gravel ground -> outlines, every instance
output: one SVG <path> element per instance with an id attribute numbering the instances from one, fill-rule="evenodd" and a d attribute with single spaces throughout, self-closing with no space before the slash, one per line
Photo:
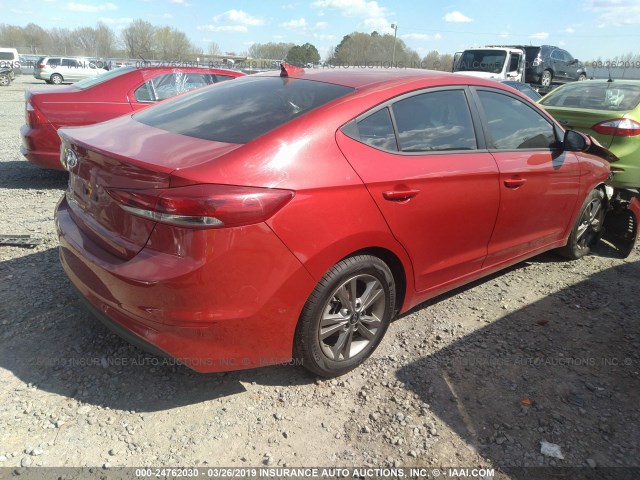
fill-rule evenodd
<path id="1" fill-rule="evenodd" d="M 640 339 L 639 250 L 623 261 L 607 244 L 599 244 L 591 256 L 572 263 L 548 253 L 424 304 L 393 322 L 379 349 L 362 367 L 343 377 L 327 381 L 314 377 L 299 366 L 286 365 L 225 374 L 198 374 L 143 352 L 108 332 L 82 308 L 58 262 L 53 210 L 65 187 L 66 174 L 38 169 L 24 160 L 19 151 L 19 127 L 24 121 L 24 89 L 45 84 L 23 75 L 9 87 L 0 87 L 0 233 L 30 234 L 44 241 L 34 250 L 0 245 L 0 466 L 23 472 L 26 466 L 347 466 L 436 466 L 496 468 L 496 478 L 533 478 L 517 468 L 535 466 L 584 467 L 565 474 L 563 478 L 578 478 L 594 470 L 618 477 L 626 470 L 606 470 L 601 467 L 640 467 Z M 561 459 L 541 452 L 541 441 L 559 446 Z"/>

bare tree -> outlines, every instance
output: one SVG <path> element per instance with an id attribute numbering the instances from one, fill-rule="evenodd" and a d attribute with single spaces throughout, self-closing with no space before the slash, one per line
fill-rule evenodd
<path id="1" fill-rule="evenodd" d="M 184 33 L 175 29 L 166 26 L 155 29 L 155 45 L 158 59 L 178 61 L 182 60 L 192 52 L 192 45 Z"/>
<path id="2" fill-rule="evenodd" d="M 28 23 L 23 29 L 23 37 L 26 47 L 30 49 L 30 53 L 42 53 L 50 46 L 50 38 L 47 32 L 41 27 L 32 23 Z"/>
<path id="3" fill-rule="evenodd" d="M 141 58 L 147 60 L 154 57 L 154 50 L 155 28 L 151 23 L 137 19 L 122 31 L 122 39 L 129 56 L 133 58 Z"/>
<path id="4" fill-rule="evenodd" d="M 54 28 L 49 31 L 50 42 L 51 43 L 46 52 L 49 54 L 57 54 L 72 55 L 76 54 L 78 46 L 76 46 L 72 32 L 67 28 Z"/>
<path id="5" fill-rule="evenodd" d="M 96 56 L 102 58 L 110 57 L 117 48 L 117 42 L 115 32 L 102 22 L 98 22 L 95 30 L 96 32 Z"/>
<path id="6" fill-rule="evenodd" d="M 218 44 L 217 43 L 213 41 L 209 43 L 208 48 L 208 55 L 213 57 L 217 57 L 221 54 L 221 50 Z"/>

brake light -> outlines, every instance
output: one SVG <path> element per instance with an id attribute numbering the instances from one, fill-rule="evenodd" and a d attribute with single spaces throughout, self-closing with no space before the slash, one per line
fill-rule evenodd
<path id="1" fill-rule="evenodd" d="M 198 228 L 219 228 L 253 224 L 267 220 L 293 198 L 294 192 L 289 190 L 210 184 L 201 184 L 183 187 L 155 190 L 108 190 L 109 195 L 120 204 L 123 209 L 135 215 L 168 224 Z"/>
<path id="2" fill-rule="evenodd" d="M 34 107 L 30 101 L 27 101 L 25 107 L 25 120 L 27 125 L 31 127 L 40 124 L 44 124 L 48 123 L 46 119 L 42 113 L 35 107 Z"/>
<path id="3" fill-rule="evenodd" d="M 40 69 L 44 69 L 45 68 L 45 64 L 38 64 L 37 63 L 36 68 Z"/>
<path id="4" fill-rule="evenodd" d="M 595 131 L 601 134 L 626 137 L 640 135 L 640 124 L 633 120 L 625 118 L 614 119 L 599 123 L 591 127 Z"/>

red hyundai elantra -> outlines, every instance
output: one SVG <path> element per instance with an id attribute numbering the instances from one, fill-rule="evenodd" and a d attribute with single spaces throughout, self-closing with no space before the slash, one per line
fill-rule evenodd
<path id="1" fill-rule="evenodd" d="M 21 152 L 31 163 L 45 168 L 63 170 L 60 160 L 60 140 L 57 134 L 57 129 L 63 127 L 89 125 L 104 121 L 145 108 L 158 102 L 194 89 L 242 76 L 242 72 L 220 69 L 193 67 L 121 67 L 91 78 L 84 79 L 72 85 L 48 87 L 26 90 L 25 95 L 25 122 L 20 131 L 22 138 Z"/>
<path id="2" fill-rule="evenodd" d="M 61 243 L 60 258 L 69 277 L 96 315 L 130 341 L 169 355 L 200 372 L 241 369 L 301 359 L 305 367 L 321 375 L 336 376 L 355 368 L 375 350 L 393 317 L 427 299 L 542 252 L 557 248 L 572 259 L 584 255 L 599 237 L 611 196 L 602 185 L 610 173 L 607 161 L 592 153 L 601 150 L 589 138 L 575 132 L 565 132 L 553 119 L 524 96 L 492 81 L 421 70 L 332 69 L 283 71 L 249 76 L 184 95 L 136 114 L 89 127 L 61 130 L 63 162 L 70 173 L 69 189 L 57 207 L 56 221 Z M 637 216 L 640 212 L 636 200 L 621 203 Z"/>

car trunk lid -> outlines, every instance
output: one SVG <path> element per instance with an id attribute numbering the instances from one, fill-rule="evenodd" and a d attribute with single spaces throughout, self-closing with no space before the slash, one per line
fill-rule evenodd
<path id="1" fill-rule="evenodd" d="M 602 134 L 594 130 L 593 127 L 598 124 L 607 121 L 624 117 L 625 112 L 606 111 L 598 110 L 581 109 L 557 107 L 553 107 L 542 105 L 565 129 L 570 129 L 579 131 L 587 134 L 593 137 L 606 148 L 610 148 L 614 139 L 613 135 Z"/>
<path id="2" fill-rule="evenodd" d="M 105 135 L 104 124 L 79 128 L 60 129 L 63 161 L 70 173 L 69 186 L 66 196 L 74 221 L 85 234 L 105 250 L 123 259 L 129 259 L 136 255 L 146 244 L 156 224 L 155 220 L 131 214 L 116 199 L 110 192 L 115 190 L 142 191 L 171 188 L 171 173 L 177 169 L 186 168 L 220 157 L 240 146 L 236 144 L 225 144 L 202 140 L 171 133 L 136 122 L 129 117 L 123 117 L 109 122 L 109 134 Z"/>

